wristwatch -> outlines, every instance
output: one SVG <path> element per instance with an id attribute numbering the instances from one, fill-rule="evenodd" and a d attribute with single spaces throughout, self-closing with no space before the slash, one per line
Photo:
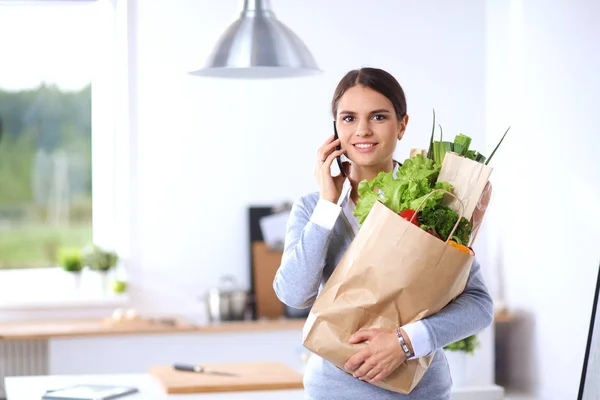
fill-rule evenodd
<path id="1" fill-rule="evenodd" d="M 404 352 L 406 356 L 406 359 L 409 359 L 414 356 L 414 354 L 406 342 L 401 332 L 401 328 L 397 328 L 397 336 L 399 340 L 401 347 Z"/>

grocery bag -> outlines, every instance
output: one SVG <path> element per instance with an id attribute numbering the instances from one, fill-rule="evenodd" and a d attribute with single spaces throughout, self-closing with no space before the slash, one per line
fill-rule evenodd
<path id="1" fill-rule="evenodd" d="M 464 206 L 463 216 L 470 221 L 483 194 L 493 169 L 482 163 L 464 157 L 452 152 L 445 153 L 445 155 L 437 180 L 441 182 L 449 182 L 453 187 L 453 192 L 454 196 L 446 197 L 445 204 L 456 211 L 459 209 L 458 201 Z"/>
<path id="2" fill-rule="evenodd" d="M 366 345 L 365 343 L 352 344 L 348 342 L 350 336 L 359 330 L 372 328 L 395 329 L 438 312 L 463 291 L 470 272 L 474 254 L 461 251 L 413 224 L 377 201 L 366 218 L 360 229 L 316 299 L 303 329 L 303 345 L 309 350 L 341 369 L 349 358 Z M 373 385 L 395 392 L 408 394 L 415 388 L 434 358 L 432 354 L 420 358 L 406 361 L 384 380 Z"/>

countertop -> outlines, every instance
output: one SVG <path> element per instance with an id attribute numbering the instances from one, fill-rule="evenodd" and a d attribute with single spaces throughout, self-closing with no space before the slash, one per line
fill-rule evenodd
<path id="1" fill-rule="evenodd" d="M 212 323 L 193 323 L 179 317 L 170 317 L 158 319 L 141 319 L 128 322 L 114 322 L 110 318 L 102 319 L 31 320 L 4 322 L 0 323 L 0 340 L 48 339 L 52 338 L 69 337 L 139 334 L 203 332 L 211 333 L 218 332 L 238 332 L 263 331 L 289 329 L 302 329 L 305 322 L 304 318 L 296 319 L 256 320 L 236 321 Z M 495 323 L 509 323 L 516 317 L 504 311 L 495 313 Z"/>
<path id="2" fill-rule="evenodd" d="M 49 338 L 92 336 L 136 334 L 207 332 L 241 332 L 288 329 L 302 329 L 305 321 L 301 319 L 257 320 L 196 324 L 189 322 L 182 318 L 175 317 L 164 319 L 143 319 L 132 321 L 115 322 L 110 319 L 83 319 L 16 321 L 0 323 L 0 340 L 51 339 Z"/>

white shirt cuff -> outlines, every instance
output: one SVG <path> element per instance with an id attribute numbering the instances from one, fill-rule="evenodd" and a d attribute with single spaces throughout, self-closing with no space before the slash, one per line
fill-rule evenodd
<path id="1" fill-rule="evenodd" d="M 415 359 L 429 354 L 433 351 L 430 338 L 429 333 L 423 322 L 419 320 L 413 323 L 408 324 L 402 327 L 406 334 L 409 338 L 414 352 L 414 356 L 409 359 Z"/>
<path id="2" fill-rule="evenodd" d="M 332 230 L 339 215 L 341 211 L 341 206 L 324 199 L 319 199 L 315 208 L 311 216 L 310 221 L 328 230 Z"/>

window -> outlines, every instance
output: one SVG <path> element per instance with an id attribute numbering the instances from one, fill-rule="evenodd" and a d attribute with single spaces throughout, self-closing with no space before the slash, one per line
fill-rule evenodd
<path id="1" fill-rule="evenodd" d="M 113 0 L 0 0 L 0 160 L 0 310 L 45 309 L 99 306 L 116 302 L 105 294 L 82 290 L 74 290 L 68 274 L 56 267 L 56 251 L 62 247 L 78 247 L 91 242 L 118 251 L 121 261 L 127 259 L 129 247 L 130 156 L 129 75 L 128 63 L 133 54 L 129 48 L 132 3 Z"/>
<path id="2" fill-rule="evenodd" d="M 58 248 L 84 245 L 92 240 L 91 108 L 93 47 L 92 42 L 93 2 L 79 2 L 42 4 L 33 2 L 0 2 L 0 49 L 2 56 L 0 67 L 0 269 L 49 267 L 55 265 L 55 255 Z"/>

